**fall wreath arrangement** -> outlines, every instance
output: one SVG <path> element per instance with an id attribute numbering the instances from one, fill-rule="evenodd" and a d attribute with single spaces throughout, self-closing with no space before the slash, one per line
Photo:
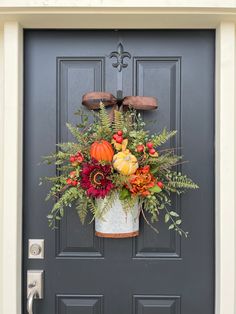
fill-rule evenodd
<path id="1" fill-rule="evenodd" d="M 187 237 L 187 233 L 181 227 L 181 219 L 178 213 L 171 208 L 171 195 L 175 193 L 180 194 L 189 189 L 199 188 L 191 179 L 176 170 L 176 165 L 181 162 L 182 157 L 175 154 L 173 149 L 162 149 L 159 147 L 176 134 L 176 131 L 168 131 L 164 129 L 161 133 L 150 135 L 140 114 L 130 107 L 127 111 L 115 110 L 111 119 L 103 103 L 101 103 L 99 112 L 93 112 L 94 122 L 89 124 L 89 116 L 82 111 L 77 112 L 80 122 L 75 126 L 66 124 L 75 139 L 75 142 L 60 143 L 56 152 L 44 158 L 46 163 L 56 165 L 57 169 L 57 176 L 44 178 L 51 183 L 47 199 L 53 198 L 55 202 L 48 216 L 49 226 L 55 228 L 64 215 L 65 210 L 73 204 L 83 224 L 89 211 L 90 221 L 95 219 L 95 230 L 97 236 L 106 237 L 128 237 L 137 236 L 139 231 L 139 218 L 140 214 L 148 225 L 158 232 L 152 223 L 158 221 L 160 211 L 165 211 L 164 220 L 168 227 Z"/>

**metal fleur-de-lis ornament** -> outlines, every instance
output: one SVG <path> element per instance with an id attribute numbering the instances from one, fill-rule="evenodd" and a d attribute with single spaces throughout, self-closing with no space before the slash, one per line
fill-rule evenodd
<path id="1" fill-rule="evenodd" d="M 117 58 L 117 62 L 113 63 L 113 67 L 117 68 L 120 73 L 124 67 L 125 68 L 129 65 L 126 63 L 124 63 L 124 58 L 129 58 L 130 60 L 131 56 L 130 53 L 129 53 L 125 51 L 124 50 L 123 46 L 120 42 L 117 47 L 117 51 L 111 52 L 109 57 L 112 58 L 114 57 Z"/>

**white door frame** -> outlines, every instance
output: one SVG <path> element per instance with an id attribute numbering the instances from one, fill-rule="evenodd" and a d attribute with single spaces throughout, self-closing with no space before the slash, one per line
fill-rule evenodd
<path id="1" fill-rule="evenodd" d="M 5 70 L 0 72 L 0 134 L 0 152 L 0 170 L 3 174 L 0 178 L 0 228 L 0 236 L 0 312 L 4 314 L 21 314 L 22 260 L 22 180 L 23 98 L 23 28 L 96 28 L 126 28 L 211 28 L 216 29 L 216 47 L 215 130 L 215 184 L 216 188 L 215 209 L 215 234 L 216 262 L 215 314 L 236 314 L 235 302 L 236 264 L 236 248 L 235 229 L 236 225 L 235 204 L 235 196 L 236 178 L 235 174 L 236 148 L 235 136 L 236 132 L 235 97 L 236 78 L 235 73 L 236 60 L 235 47 L 236 42 L 235 25 L 236 19 L 234 10 L 192 9 L 168 8 L 164 9 L 148 7 L 142 8 L 118 8 L 114 7 L 106 8 L 43 8 L 4 9 L 0 9 L 0 26 L 4 27 L 0 35 L 0 67 Z"/>

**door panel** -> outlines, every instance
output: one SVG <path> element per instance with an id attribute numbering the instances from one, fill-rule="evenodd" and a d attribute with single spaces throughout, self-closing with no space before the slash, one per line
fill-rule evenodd
<path id="1" fill-rule="evenodd" d="M 61 57 L 57 59 L 57 71 L 58 103 L 58 115 L 57 127 L 58 133 L 57 137 L 59 142 L 66 142 L 73 139 L 66 126 L 66 122 L 70 121 L 76 124 L 76 117 L 74 114 L 81 105 L 82 95 L 90 90 L 104 90 L 105 72 L 105 61 L 103 57 L 78 57 L 74 58 L 68 57 L 61 58 Z M 66 220 L 62 221 L 60 229 L 56 232 L 57 252 L 57 256 L 66 257 L 103 257 L 103 240 L 95 236 L 92 223 L 85 228 L 78 221 L 78 217 L 75 211 L 73 211 L 66 216 Z"/>
<path id="2" fill-rule="evenodd" d="M 163 129 L 165 127 L 170 130 L 180 130 L 180 81 L 181 61 L 180 57 L 175 58 L 165 57 L 135 57 L 133 61 L 134 81 L 134 95 L 146 96 L 149 95 L 157 97 L 159 105 L 163 104 L 165 110 L 157 110 L 160 112 L 145 112 L 146 121 L 156 121 L 156 124 L 150 123 L 149 129 L 154 131 Z M 142 220 L 141 223 L 143 231 L 139 237 L 135 239 L 134 247 L 135 257 L 151 258 L 170 257 L 180 257 L 180 240 L 175 233 L 170 233 L 164 224 L 158 224 L 158 228 L 160 231 L 159 235 L 155 237 L 152 230 Z M 169 147 L 180 147 L 180 131 L 175 139 L 171 140 Z M 180 210 L 177 199 L 173 200 L 173 205 L 179 213 Z"/>
<path id="3" fill-rule="evenodd" d="M 122 31 L 26 30 L 25 35 L 24 149 L 24 261 L 23 274 L 24 278 L 23 297 L 26 301 L 26 269 L 45 269 L 45 298 L 41 301 L 35 301 L 35 313 L 84 314 L 90 313 L 101 314 L 214 314 L 214 32 L 210 30 L 160 31 L 149 30 L 143 31 Z M 39 177 L 54 175 L 57 169 L 40 164 L 40 157 L 54 151 L 56 142 L 64 142 L 72 139 L 65 126 L 66 121 L 76 123 L 76 117 L 73 113 L 82 107 L 81 100 L 84 93 L 91 91 L 108 91 L 116 95 L 116 90 L 122 86 L 123 95 L 135 95 L 154 96 L 158 98 L 159 107 L 157 111 L 142 113 L 151 131 L 158 131 L 165 127 L 178 130 L 177 136 L 166 147 L 173 147 L 188 161 L 177 168 L 190 176 L 200 185 L 200 189 L 173 200 L 173 207 L 182 213 L 185 229 L 190 232 L 190 237 L 186 240 L 167 230 L 165 223 L 157 222 L 156 227 L 161 231 L 158 236 L 141 220 L 141 229 L 140 236 L 134 239 L 103 239 L 95 237 L 93 224 L 82 226 L 73 208 L 68 208 L 65 218 L 55 232 L 49 230 L 46 217 L 52 203 L 44 201 L 48 186 L 39 186 Z M 45 239 L 45 258 L 41 260 L 27 259 L 28 239 Z M 124 62 L 129 65 L 120 72 L 112 64 L 117 60 L 109 58 L 109 54 L 116 49 L 120 42 L 131 55 L 131 59 L 125 58 Z M 26 309 L 24 301 L 24 314 Z"/>
<path id="4" fill-rule="evenodd" d="M 87 314 L 102 314 L 103 312 L 103 296 L 89 296 L 69 295 L 58 295 L 56 301 L 57 299 L 57 313 L 64 314 L 76 314 L 80 313 Z"/>

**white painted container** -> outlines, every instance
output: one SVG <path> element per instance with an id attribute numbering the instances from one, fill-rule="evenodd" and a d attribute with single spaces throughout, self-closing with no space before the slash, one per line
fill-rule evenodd
<path id="1" fill-rule="evenodd" d="M 121 202 L 117 196 L 111 208 L 103 214 L 102 218 L 95 218 L 95 232 L 96 236 L 100 237 L 109 238 L 125 238 L 134 237 L 139 235 L 139 216 L 140 212 L 139 209 L 138 202 L 134 204 L 133 208 L 132 208 L 127 212 L 124 210 Z M 97 207 L 103 208 L 106 199 L 97 199 Z"/>

